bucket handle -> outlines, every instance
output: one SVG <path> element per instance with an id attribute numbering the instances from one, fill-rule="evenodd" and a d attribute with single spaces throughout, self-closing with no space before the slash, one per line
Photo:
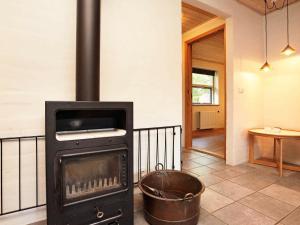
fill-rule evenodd
<path id="1" fill-rule="evenodd" d="M 183 200 L 186 201 L 190 201 L 194 198 L 194 194 L 192 193 L 188 193 L 184 196 Z"/>
<path id="2" fill-rule="evenodd" d="M 164 170 L 164 165 L 162 163 L 158 163 L 157 165 L 156 163 L 155 170 L 158 171 Z M 160 168 L 161 166 L 161 170 Z"/>

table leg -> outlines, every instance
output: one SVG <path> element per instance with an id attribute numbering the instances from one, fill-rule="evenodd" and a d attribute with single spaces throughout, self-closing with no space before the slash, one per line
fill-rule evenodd
<path id="1" fill-rule="evenodd" d="M 273 160 L 274 162 L 277 158 L 277 154 L 276 156 L 277 153 L 276 152 L 277 148 L 276 150 L 277 144 L 277 140 L 278 139 L 274 138 L 273 151 Z"/>
<path id="2" fill-rule="evenodd" d="M 254 135 L 249 135 L 249 163 L 253 163 L 254 159 Z"/>
<path id="3" fill-rule="evenodd" d="M 280 139 L 278 140 L 279 144 L 279 168 L 280 178 L 283 174 L 283 143 L 282 139 Z"/>

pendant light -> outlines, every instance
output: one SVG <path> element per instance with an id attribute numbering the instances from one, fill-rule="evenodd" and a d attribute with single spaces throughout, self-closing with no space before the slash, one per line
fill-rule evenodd
<path id="1" fill-rule="evenodd" d="M 289 39 L 289 0 L 287 0 L 287 7 L 286 5 L 287 11 L 287 46 L 281 51 L 281 55 L 282 54 L 286 56 L 289 56 L 295 53 L 296 51 L 295 49 L 290 46 Z"/>
<path id="2" fill-rule="evenodd" d="M 267 24 L 268 26 L 267 21 L 267 4 L 266 0 L 265 1 L 265 45 L 266 51 L 265 53 L 266 61 L 260 69 L 261 71 L 268 72 L 272 69 L 271 68 L 268 62 L 268 39 Z"/>

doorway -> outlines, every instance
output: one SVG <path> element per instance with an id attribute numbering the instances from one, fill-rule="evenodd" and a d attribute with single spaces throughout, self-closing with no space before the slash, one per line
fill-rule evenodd
<path id="1" fill-rule="evenodd" d="M 225 57 L 224 34 L 224 29 L 203 37 L 192 43 L 192 75 L 191 83 L 192 87 L 192 148 L 206 153 L 225 158 L 225 108 Z"/>
<path id="2" fill-rule="evenodd" d="M 225 22 L 224 24 L 213 28 L 189 40 L 184 42 L 185 54 L 184 64 L 185 70 L 185 95 L 184 99 L 185 113 L 185 148 L 226 159 L 226 57 L 225 34 Z"/>

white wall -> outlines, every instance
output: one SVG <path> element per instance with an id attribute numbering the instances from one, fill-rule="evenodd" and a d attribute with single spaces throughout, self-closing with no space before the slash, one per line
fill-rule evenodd
<path id="1" fill-rule="evenodd" d="M 104 0 L 102 4 L 101 41 L 101 100 L 110 101 L 126 100 L 130 101 L 134 101 L 135 115 L 135 127 L 147 127 L 161 125 L 161 126 L 168 125 L 181 124 L 182 120 L 181 83 L 181 9 L 180 0 L 128 0 L 124 1 L 120 0 Z"/>
<path id="2" fill-rule="evenodd" d="M 280 54 L 281 50 L 286 46 L 286 9 L 270 14 L 268 26 L 269 36 L 269 61 L 272 67 L 272 71 L 270 73 L 262 74 L 264 78 L 264 91 L 265 95 L 264 102 L 264 117 L 265 125 L 276 126 L 292 129 L 300 130 L 300 104 L 298 104 L 300 97 L 300 91 L 299 87 L 300 81 L 300 35 L 300 3 L 297 3 L 290 6 L 290 44 L 297 50 L 297 54 L 287 57 Z"/>
<path id="3" fill-rule="evenodd" d="M 0 74 L 1 78 L 0 87 L 0 137 L 10 136 L 44 134 L 44 101 L 49 100 L 75 100 L 75 56 L 76 6 L 75 1 L 71 0 L 60 1 L 30 0 L 26 1 L 18 0 L 0 1 Z"/>
<path id="4" fill-rule="evenodd" d="M 260 65 L 263 60 L 263 17 L 233 0 L 184 0 L 189 3 L 211 12 L 226 19 L 226 47 L 227 51 L 226 55 L 227 61 L 226 65 L 227 91 L 226 95 L 227 101 L 227 136 L 226 145 L 227 163 L 234 165 L 244 162 L 248 160 L 248 150 L 247 129 L 254 127 L 259 127 L 263 125 L 263 96 L 263 80 L 258 71 Z"/>
<path id="5" fill-rule="evenodd" d="M 281 50 L 286 46 L 286 9 L 270 14 L 268 23 L 269 39 L 269 62 L 272 67 L 272 71 L 268 73 L 262 73 L 264 80 L 264 125 L 272 127 L 280 127 L 288 129 L 300 130 L 300 106 L 299 102 L 300 98 L 300 91 L 299 87 L 300 81 L 300 30 L 300 3 L 295 3 L 290 6 L 290 44 L 297 50 L 297 54 L 287 57 L 280 54 Z M 300 145 L 300 141 L 286 141 L 284 144 L 284 159 L 292 163 L 300 164 L 300 155 L 299 151 Z M 272 142 L 267 145 L 265 145 L 266 149 L 272 150 Z"/>
<path id="6" fill-rule="evenodd" d="M 181 32 L 181 0 L 126 0 L 102 0 L 101 41 L 101 89 L 100 98 L 104 101 L 134 101 L 134 128 L 144 127 L 182 124 Z M 0 74 L 1 78 L 0 87 L 0 137 L 10 136 L 44 134 L 44 100 L 75 100 L 75 60 L 76 0 L 54 0 L 50 1 L 42 0 L 11 0 L 0 2 Z M 5 217 L 0 218 L 0 224 L 25 224 L 38 218 L 36 213 L 32 216 L 13 222 Z M 176 165 L 178 169 L 180 152 L 178 147 L 175 157 Z M 7 167 L 5 174 L 14 174 L 16 171 Z M 16 159 L 16 155 L 5 154 L 12 159 Z M 33 171 L 30 164 L 26 167 L 28 171 Z M 27 157 L 32 157 L 34 153 L 29 151 Z"/>
<path id="7" fill-rule="evenodd" d="M 101 37 L 101 89 L 100 98 L 104 101 L 134 101 L 135 128 L 143 127 L 181 124 L 181 107 L 182 103 L 181 96 L 181 9 L 179 0 L 129 0 L 125 1 L 115 0 L 102 0 Z M 72 0 L 61 1 L 57 0 L 50 1 L 40 0 L 12 0 L 0 2 L 0 71 L 1 75 L 0 90 L 0 136 L 39 134 L 44 134 L 44 100 L 75 100 L 75 70 L 76 6 L 76 1 Z M 169 110 L 164 110 L 166 105 Z"/>

